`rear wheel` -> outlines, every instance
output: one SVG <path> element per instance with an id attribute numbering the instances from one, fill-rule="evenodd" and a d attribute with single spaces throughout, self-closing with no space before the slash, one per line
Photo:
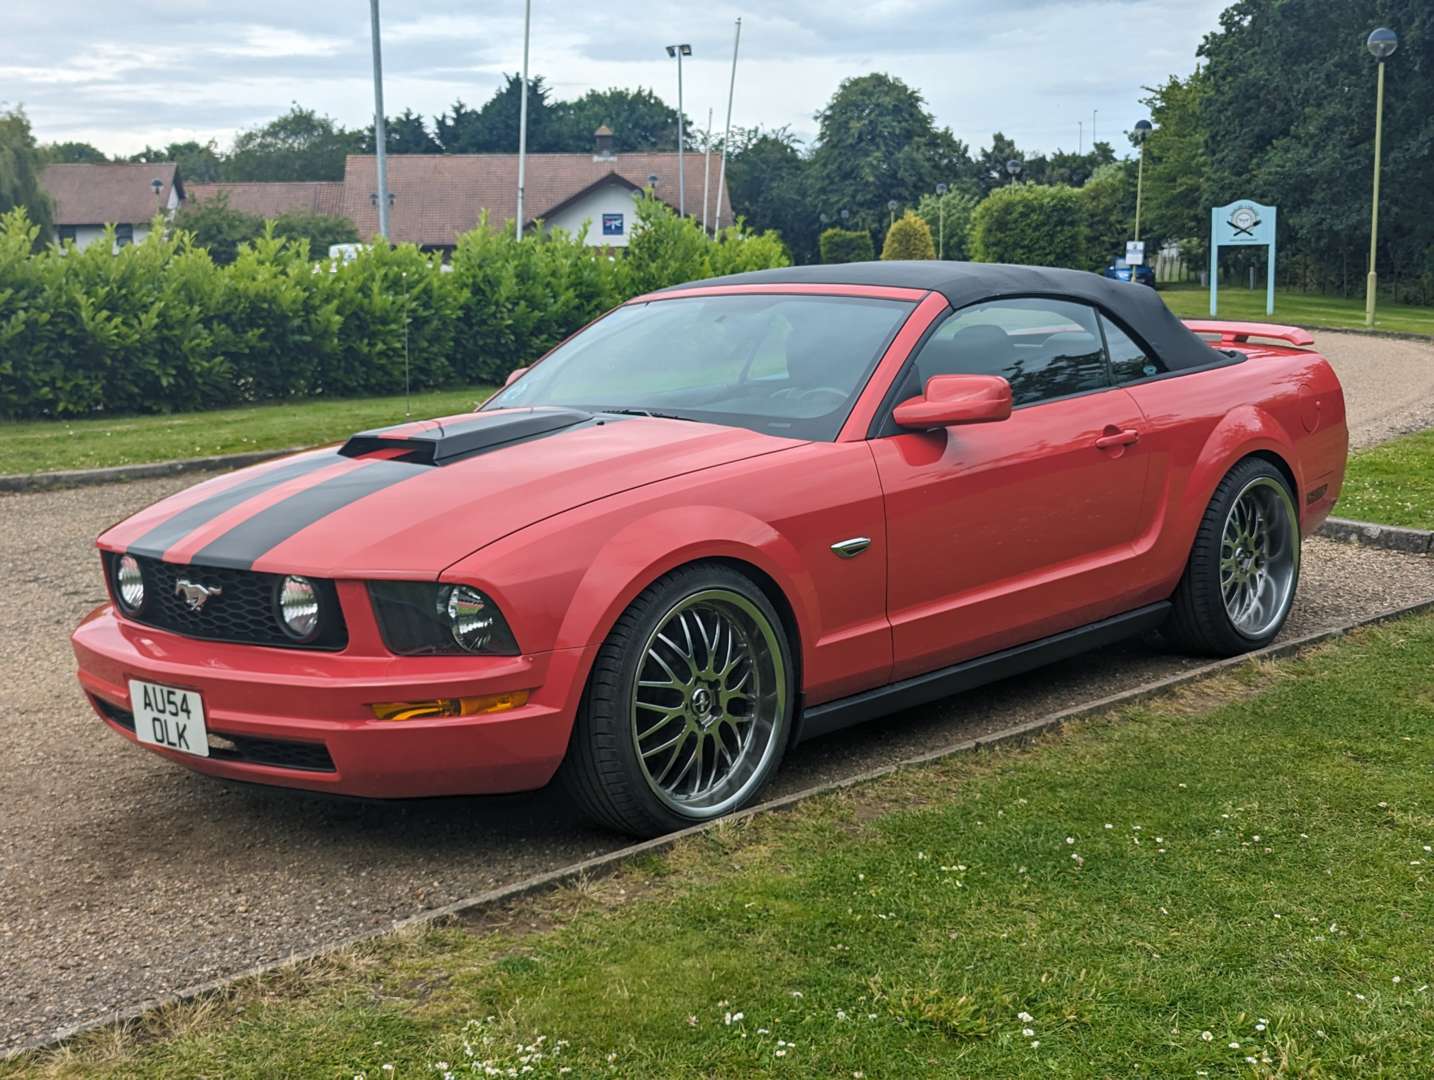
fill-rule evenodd
<path id="1" fill-rule="evenodd" d="M 1199 653 L 1230 656 L 1266 646 L 1278 635 L 1289 613 L 1298 585 L 1301 538 L 1295 499 L 1282 473 L 1265 458 L 1248 458 L 1236 465 L 1220 484 L 1204 516 L 1184 574 L 1175 595 L 1167 633 L 1181 646 Z"/>
<path id="2" fill-rule="evenodd" d="M 696 564 L 665 576 L 642 593 L 619 619 L 596 659 L 562 771 L 562 781 L 581 807 L 595 819 L 616 829 L 643 836 L 658 835 L 718 817 L 750 804 L 778 766 L 787 740 L 794 697 L 790 648 L 776 612 L 756 584 L 736 570 L 717 564 Z"/>

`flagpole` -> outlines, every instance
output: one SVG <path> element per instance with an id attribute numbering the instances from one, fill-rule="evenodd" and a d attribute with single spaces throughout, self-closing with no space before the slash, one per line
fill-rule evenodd
<path id="1" fill-rule="evenodd" d="M 516 217 L 515 226 L 515 238 L 520 241 L 523 237 L 524 225 L 525 166 L 527 139 L 527 122 L 529 87 L 529 52 L 531 0 L 525 0 L 524 15 L 522 78 L 520 105 L 520 129 L 519 136 Z"/>
<path id="2" fill-rule="evenodd" d="M 704 178 L 702 224 L 704 235 L 708 230 L 708 208 L 710 177 L 710 157 L 713 109 L 709 107 L 709 116 L 704 143 Z"/>
<path id="3" fill-rule="evenodd" d="M 722 194 L 725 189 L 725 170 L 730 140 L 732 107 L 735 88 L 735 78 L 741 27 L 741 18 L 737 17 L 736 22 L 732 65 L 729 83 L 729 96 L 719 172 L 714 220 L 714 234 L 720 231 L 721 225 Z"/>

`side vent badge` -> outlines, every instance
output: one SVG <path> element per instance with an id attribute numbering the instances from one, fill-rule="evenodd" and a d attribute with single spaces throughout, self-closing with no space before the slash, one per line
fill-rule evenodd
<path id="1" fill-rule="evenodd" d="M 839 558 L 850 559 L 866 550 L 872 542 L 869 537 L 855 537 L 832 544 L 831 549 Z"/>

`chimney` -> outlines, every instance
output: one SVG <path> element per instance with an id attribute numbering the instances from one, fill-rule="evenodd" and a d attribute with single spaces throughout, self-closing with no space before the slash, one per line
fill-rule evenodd
<path id="1" fill-rule="evenodd" d="M 614 133 L 604 124 L 597 128 L 594 134 L 594 160 L 610 160 L 614 159 L 613 146 Z"/>

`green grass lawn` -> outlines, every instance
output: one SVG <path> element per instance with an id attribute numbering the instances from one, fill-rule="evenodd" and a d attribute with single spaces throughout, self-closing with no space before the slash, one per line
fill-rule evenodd
<path id="1" fill-rule="evenodd" d="M 232 992 L 164 1010 L 125 1030 L 93 1033 L 56 1052 L 0 1067 L 0 1076 L 338 1076 L 725 1077 L 1430 1076 L 1434 1067 L 1434 616 L 1369 630 L 1296 660 L 1247 666 L 1179 694 L 1076 725 L 1031 747 L 949 759 L 680 843 L 613 878 L 522 902 L 478 922 L 401 935 L 247 983 Z"/>
<path id="2" fill-rule="evenodd" d="M 300 446 L 319 445 L 341 439 L 359 430 L 402 421 L 406 417 L 404 396 L 350 399 L 312 399 L 223 410 L 166 415 L 3 423 L 4 438 L 0 440 L 0 474 L 94 468 Z M 488 386 L 414 394 L 410 405 L 414 419 L 468 411 L 494 391 Z"/>
<path id="3" fill-rule="evenodd" d="M 1338 517 L 1425 529 L 1434 529 L 1434 428 L 1397 439 L 1351 456 L 1344 486 L 1335 511 Z"/>
<path id="4" fill-rule="evenodd" d="M 1222 287 L 1219 296 L 1219 318 L 1241 321 L 1255 321 L 1335 328 L 1365 329 L 1363 297 L 1344 298 L 1317 294 L 1307 294 L 1276 289 L 1274 316 L 1265 314 L 1265 292 L 1262 284 L 1259 289 L 1252 291 L 1244 287 Z M 1413 334 L 1434 335 L 1434 307 L 1419 307 L 1381 302 L 1377 307 L 1375 329 Z M 1161 295 L 1171 310 L 1183 318 L 1209 318 L 1209 289 L 1191 285 L 1166 285 L 1161 287 Z"/>

